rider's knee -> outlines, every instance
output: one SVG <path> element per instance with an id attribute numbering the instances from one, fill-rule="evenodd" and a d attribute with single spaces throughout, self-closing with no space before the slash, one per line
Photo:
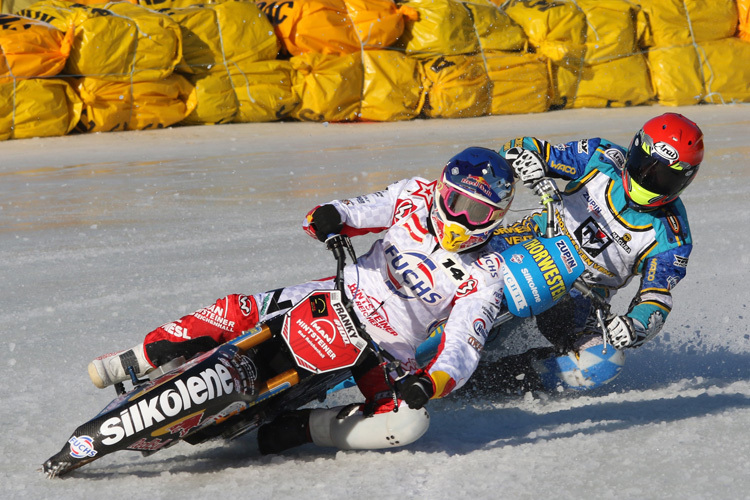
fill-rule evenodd
<path id="1" fill-rule="evenodd" d="M 608 384 L 618 376 L 622 370 L 625 360 L 625 353 L 609 345 L 604 345 L 600 335 L 587 337 L 580 343 L 576 349 L 563 354 L 536 361 L 534 367 L 539 375 L 544 386 L 550 390 L 558 388 L 581 390 L 589 390 Z"/>
<path id="2" fill-rule="evenodd" d="M 310 434 L 313 442 L 320 446 L 332 446 L 341 449 L 376 449 L 396 447 L 410 444 L 420 438 L 427 430 L 429 426 L 429 414 L 425 409 L 413 410 L 404 405 L 396 412 L 389 412 L 376 414 L 370 417 L 365 417 L 360 411 L 341 417 L 341 407 L 329 409 L 313 409 L 310 415 Z"/>

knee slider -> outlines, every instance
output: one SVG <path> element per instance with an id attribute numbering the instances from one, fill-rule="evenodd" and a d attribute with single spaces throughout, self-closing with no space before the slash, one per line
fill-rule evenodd
<path id="1" fill-rule="evenodd" d="M 603 386 L 616 378 L 620 373 L 624 365 L 625 357 L 624 352 L 609 345 L 605 347 L 600 335 L 584 337 L 577 348 L 562 355 L 552 357 L 534 362 L 534 367 L 539 374 L 545 387 L 550 390 L 559 387 L 568 388 L 576 390 L 587 390 Z"/>
<path id="2" fill-rule="evenodd" d="M 378 449 L 405 446 L 419 439 L 427 430 L 429 426 L 429 414 L 425 409 L 413 410 L 404 405 L 396 412 L 379 413 L 367 418 L 359 411 L 353 414 L 338 418 L 342 407 L 327 409 L 313 409 L 310 415 L 310 432 L 312 440 L 316 445 L 335 447 L 341 449 Z"/>

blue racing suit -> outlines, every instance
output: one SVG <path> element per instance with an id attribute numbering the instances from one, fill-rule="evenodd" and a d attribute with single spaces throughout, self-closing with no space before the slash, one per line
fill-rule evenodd
<path id="1" fill-rule="evenodd" d="M 569 180 L 563 192 L 563 208 L 557 207 L 555 215 L 558 227 L 573 241 L 586 266 L 583 281 L 609 297 L 637 276 L 641 279 L 639 288 L 626 315 L 644 326 L 644 332 L 631 347 L 640 346 L 659 332 L 673 305 L 671 291 L 685 275 L 692 243 L 685 207 L 679 199 L 665 206 L 648 210 L 640 209 L 628 199 L 621 176 L 627 150 L 600 137 L 551 146 L 548 142 L 531 137 L 520 137 L 506 143 L 499 152 L 503 156 L 512 146 L 535 151 L 546 161 L 547 176 Z M 511 245 L 544 233 L 547 216 L 545 211 L 530 215 L 508 227 L 498 228 L 490 242 L 491 249 L 499 252 Z M 582 330 L 591 326 L 591 317 L 587 326 L 576 324 Z"/>

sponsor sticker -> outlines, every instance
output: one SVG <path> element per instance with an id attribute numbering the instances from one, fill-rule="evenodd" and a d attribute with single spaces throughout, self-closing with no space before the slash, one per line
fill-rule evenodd
<path id="1" fill-rule="evenodd" d="M 487 335 L 486 322 L 481 318 L 476 318 L 473 323 L 473 328 L 474 332 L 482 338 L 486 339 Z"/>
<path id="2" fill-rule="evenodd" d="M 589 255 L 594 258 L 601 254 L 613 241 L 590 216 L 583 223 L 574 233 L 582 249 Z"/>
<path id="3" fill-rule="evenodd" d="M 669 164 L 676 162 L 679 158 L 679 154 L 675 148 L 671 145 L 667 143 L 663 142 L 658 142 L 654 144 L 654 152 L 667 160 Z"/>
<path id="4" fill-rule="evenodd" d="M 680 256 L 675 254 L 674 259 L 674 266 L 677 267 L 686 268 L 688 264 L 688 257 Z"/>
<path id="5" fill-rule="evenodd" d="M 102 444 L 109 446 L 117 443 L 123 439 L 143 430 L 150 428 L 193 407 L 232 392 L 235 387 L 233 377 L 229 369 L 220 363 L 216 363 L 213 367 L 208 367 L 196 375 L 189 377 L 185 380 L 179 379 L 174 381 L 173 386 L 158 395 L 148 398 L 144 398 L 124 409 L 116 416 L 105 420 L 100 427 L 99 432 L 103 435 Z M 200 419 L 201 413 L 197 417 L 196 426 Z"/>
<path id="6" fill-rule="evenodd" d="M 82 436 L 73 436 L 69 439 L 70 449 L 70 455 L 74 458 L 79 459 L 89 457 L 94 457 L 98 452 L 94 449 L 93 440 L 89 435 L 84 435 Z"/>
<path id="7" fill-rule="evenodd" d="M 604 151 L 604 156 L 611 160 L 616 167 L 620 168 L 624 167 L 625 162 L 625 158 L 623 154 L 619 149 L 611 148 Z"/>
<path id="8" fill-rule="evenodd" d="M 494 252 L 489 254 L 481 256 L 476 262 L 477 266 L 490 274 L 494 278 L 498 278 L 502 265 L 500 255 Z"/>

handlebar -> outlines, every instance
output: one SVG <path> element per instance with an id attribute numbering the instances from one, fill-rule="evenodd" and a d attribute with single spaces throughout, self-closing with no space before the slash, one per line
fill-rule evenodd
<path id="1" fill-rule="evenodd" d="M 325 241 L 326 246 L 328 250 L 332 251 L 333 255 L 337 262 L 337 268 L 335 282 L 336 288 L 343 293 L 344 292 L 343 275 L 343 271 L 346 264 L 346 253 L 348 253 L 351 258 L 353 263 L 356 264 L 357 262 L 356 256 L 350 239 L 348 236 L 340 234 L 329 234 Z"/>
<path id="2" fill-rule="evenodd" d="M 357 259 L 349 236 L 341 234 L 329 234 L 325 240 L 326 248 L 332 252 L 337 262 L 337 270 L 334 283 L 337 290 L 341 291 L 346 307 L 351 313 L 352 320 L 360 334 L 368 343 L 378 359 L 379 365 L 383 367 L 384 373 L 393 392 L 394 412 L 398 412 L 397 393 L 395 386 L 396 381 L 406 376 L 410 373 L 403 369 L 400 362 L 385 350 L 380 348 L 367 331 L 354 312 L 352 303 L 346 300 L 343 272 L 346 265 L 346 253 L 350 256 L 353 264 L 357 265 Z M 390 381 L 389 373 L 396 372 L 393 385 Z"/>

